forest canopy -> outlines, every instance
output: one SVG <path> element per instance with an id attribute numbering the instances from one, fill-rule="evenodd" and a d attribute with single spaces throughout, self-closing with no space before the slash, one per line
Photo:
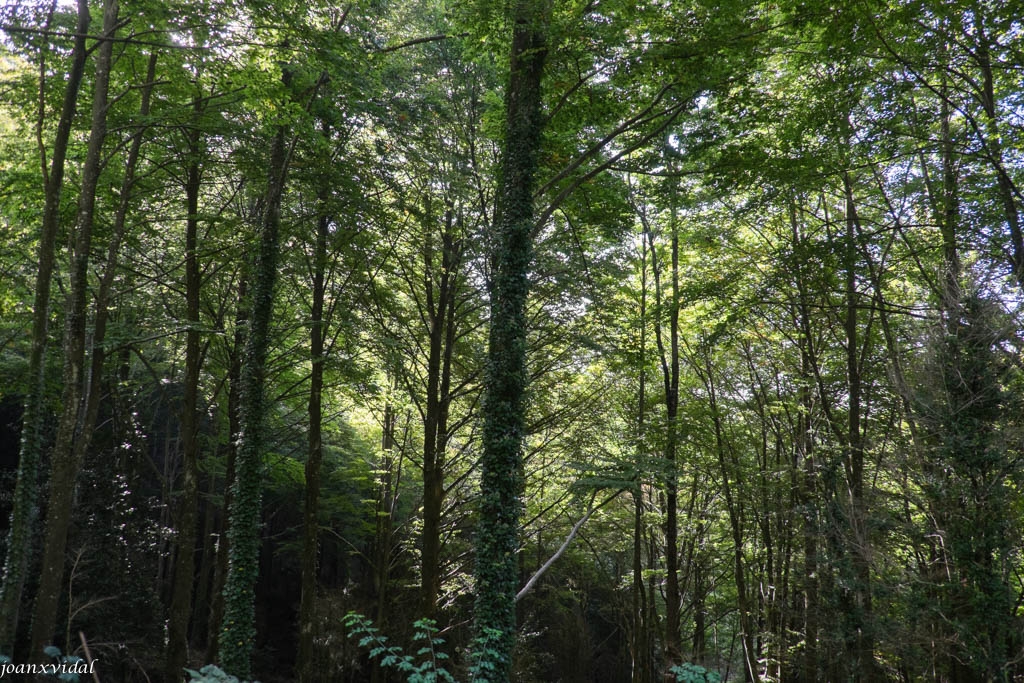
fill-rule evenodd
<path id="1" fill-rule="evenodd" d="M 978 0 L 843 1 L 631 0 L 305 0 L 5 0 L 0 14 L 0 666 L 91 665 L 100 681 L 475 681 L 479 682 L 838 681 L 1006 682 L 1024 677 L 1024 23 L 1017 4 Z"/>

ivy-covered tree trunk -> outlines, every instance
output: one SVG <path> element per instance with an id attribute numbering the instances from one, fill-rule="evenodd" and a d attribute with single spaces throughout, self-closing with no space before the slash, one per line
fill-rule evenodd
<path id="1" fill-rule="evenodd" d="M 269 161 L 269 176 L 260 230 L 258 252 L 252 280 L 252 305 L 249 331 L 240 376 L 240 413 L 241 427 L 228 531 L 229 561 L 224 590 L 224 612 L 218 644 L 220 664 L 225 671 L 240 678 L 249 678 L 255 638 L 255 585 L 258 574 L 263 465 L 265 400 L 264 387 L 279 250 L 279 234 L 281 206 L 289 158 L 286 126 L 278 127 L 272 143 Z"/>
<path id="2" fill-rule="evenodd" d="M 79 0 L 76 34 L 60 118 L 57 127 L 48 174 L 44 168 L 45 198 L 39 242 L 33 311 L 32 343 L 29 361 L 29 384 L 23 419 L 17 474 L 2 585 L 0 585 L 0 653 L 12 653 L 18 622 L 21 600 L 31 547 L 31 529 L 36 508 L 38 468 L 44 441 L 43 437 L 45 384 L 45 360 L 48 337 L 51 282 L 55 259 L 56 237 L 60 221 L 60 205 L 68 144 L 77 107 L 78 96 L 87 58 L 86 39 L 90 23 L 90 15 L 87 0 Z"/>
<path id="3" fill-rule="evenodd" d="M 42 649 L 50 642 L 53 635 L 64 570 L 66 543 L 73 505 L 73 496 L 81 459 L 92 433 L 85 428 L 88 414 L 86 360 L 88 277 L 98 180 L 101 170 L 102 152 L 107 130 L 107 110 L 109 81 L 113 51 L 113 38 L 118 22 L 118 0 L 107 0 L 104 4 L 103 37 L 97 52 L 91 126 L 86 158 L 83 168 L 70 275 L 70 285 L 65 307 L 64 354 L 62 410 L 51 460 L 51 471 L 42 563 L 35 607 L 29 657 L 34 660 L 43 658 Z"/>
<path id="4" fill-rule="evenodd" d="M 199 326 L 200 322 L 200 294 L 201 280 L 197 250 L 197 237 L 199 221 L 199 197 L 201 177 L 200 162 L 200 130 L 196 124 L 189 133 L 189 159 L 185 181 L 186 211 L 185 258 L 186 332 L 185 371 L 180 423 L 182 436 L 182 488 L 178 509 L 173 593 L 169 617 L 167 650 L 165 660 L 165 680 L 169 683 L 181 680 L 187 656 L 189 620 L 193 593 L 196 532 L 199 499 L 198 442 L 198 400 L 201 359 Z M 194 100 L 194 112 L 198 118 L 201 109 L 200 98 Z"/>
<path id="5" fill-rule="evenodd" d="M 228 440 L 226 446 L 227 453 L 225 469 L 224 500 L 220 522 L 216 558 L 212 581 L 210 607 L 208 619 L 208 658 L 212 661 L 218 660 L 220 630 L 224 612 L 224 595 L 223 590 L 228 568 L 229 546 L 227 535 L 228 523 L 228 512 L 232 506 L 238 448 L 238 437 L 241 431 L 240 404 L 241 364 L 247 337 L 246 332 L 250 312 L 246 304 L 248 297 L 248 273 L 242 273 L 238 286 L 235 322 L 235 331 L 230 353 L 227 376 L 228 386 Z"/>
<path id="6" fill-rule="evenodd" d="M 490 290 L 490 326 L 485 388 L 480 521 L 476 543 L 477 557 L 475 574 L 477 594 L 475 617 L 477 636 L 476 668 L 477 680 L 498 683 L 510 680 L 516 625 L 515 599 L 518 580 L 518 537 L 524 480 L 522 455 L 526 377 L 526 302 L 528 293 L 534 219 L 533 195 L 542 135 L 541 88 L 546 52 L 546 24 L 549 7 L 547 0 L 516 0 L 512 13 L 513 31 L 510 70 L 505 97 L 506 116 L 492 260 L 494 270 Z"/>

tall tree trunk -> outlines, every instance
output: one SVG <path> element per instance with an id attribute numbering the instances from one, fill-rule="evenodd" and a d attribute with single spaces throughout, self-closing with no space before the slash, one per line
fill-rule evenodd
<path id="1" fill-rule="evenodd" d="M 641 474 L 644 468 L 642 460 L 646 452 L 645 443 L 646 367 L 647 285 L 647 241 L 641 239 L 641 279 L 639 325 L 639 384 L 637 400 L 637 467 L 635 485 L 632 491 L 634 506 L 633 552 L 632 562 L 633 582 L 631 594 L 632 602 L 633 637 L 632 650 L 633 662 L 632 683 L 648 683 L 651 679 L 647 624 L 645 618 L 645 595 L 643 578 L 644 508 L 644 484 Z"/>
<path id="2" fill-rule="evenodd" d="M 421 595 L 423 617 L 431 618 L 435 616 L 440 588 L 441 517 L 445 494 L 444 483 L 446 464 L 445 460 L 448 438 L 448 418 L 451 401 L 451 376 L 455 337 L 455 312 L 457 301 L 457 287 L 461 258 L 461 248 L 454 236 L 455 219 L 450 208 L 445 215 L 445 228 L 442 234 L 442 260 L 438 278 L 436 299 L 434 295 L 432 248 L 428 245 L 426 263 L 426 297 L 430 327 L 429 336 L 426 406 L 424 416 L 423 467 L 424 492 L 423 497 L 424 519 L 421 562 L 422 570 Z"/>
<path id="3" fill-rule="evenodd" d="M 281 205 L 290 155 L 286 127 L 282 123 L 275 133 L 269 157 L 269 176 L 260 228 L 258 254 L 253 272 L 252 307 L 249 332 L 241 369 L 240 406 L 241 429 L 228 531 L 229 562 L 224 591 L 224 612 L 219 643 L 219 660 L 225 671 L 240 678 L 250 678 L 251 656 L 255 642 L 255 588 L 259 561 L 265 405 L 264 385 L 279 252 L 279 236 Z M 287 86 L 290 82 L 290 72 L 286 70 L 283 79 Z"/>
<path id="4" fill-rule="evenodd" d="M 647 236 L 651 252 L 658 318 L 655 325 L 655 335 L 661 363 L 666 411 L 666 435 L 664 449 L 665 473 L 665 542 L 663 550 L 666 568 L 666 618 L 664 640 L 665 653 L 669 666 L 681 662 L 680 607 L 678 525 L 678 472 L 677 468 L 679 367 L 679 274 L 678 229 L 676 192 L 674 185 L 671 194 L 671 276 L 672 286 L 669 303 L 669 344 L 666 350 L 660 315 L 664 305 L 664 296 L 661 285 L 661 269 L 658 262 L 653 233 L 648 229 Z"/>
<path id="5" fill-rule="evenodd" d="M 798 498 L 804 510 L 803 544 L 804 556 L 802 583 L 804 598 L 803 610 L 804 650 L 801 665 L 801 680 L 805 683 L 814 683 L 819 679 L 818 642 L 819 606 L 818 557 L 818 541 L 819 533 L 816 510 L 816 474 L 813 454 L 814 436 L 812 424 L 813 394 L 811 389 L 813 381 L 813 341 L 809 298 L 800 259 L 797 259 L 795 277 L 798 296 L 796 316 L 800 334 L 799 341 L 801 362 L 797 397 L 799 408 L 796 423 L 793 467 L 799 474 Z M 803 252 L 803 237 L 797 215 L 796 200 L 790 200 L 789 212 L 794 250 L 798 253 Z"/>
<path id="6" fill-rule="evenodd" d="M 666 568 L 666 644 L 670 663 L 678 663 L 681 657 L 680 620 L 681 597 L 679 584 L 678 515 L 678 479 L 677 458 L 678 436 L 679 380 L 679 274 L 678 227 L 675 202 L 673 202 L 671 231 L 672 287 L 670 306 L 670 331 L 669 370 L 664 377 L 665 391 L 667 432 L 665 454 L 667 473 L 666 500 L 666 531 L 665 546 Z"/>
<path id="7" fill-rule="evenodd" d="M 32 340 L 29 362 L 29 385 L 23 417 L 17 476 L 2 584 L 0 588 L 0 652 L 13 653 L 25 577 L 32 544 L 31 531 L 36 506 L 39 464 L 43 447 L 46 349 L 48 341 L 50 295 L 56 248 L 56 237 L 60 221 L 60 205 L 68 143 L 87 57 L 86 40 L 90 22 L 90 14 L 87 0 L 78 0 L 78 21 L 70 66 L 48 174 L 45 167 L 45 157 L 41 158 L 45 187 L 45 197 L 38 251 L 33 313 Z M 40 109 L 38 126 L 42 126 L 44 112 Z M 40 82 L 41 94 L 45 84 Z"/>
<path id="8" fill-rule="evenodd" d="M 109 81 L 113 50 L 113 35 L 116 30 L 118 17 L 118 0 L 107 0 L 104 4 L 103 37 L 97 52 L 91 127 L 86 159 L 83 168 L 70 275 L 71 279 L 65 312 L 62 412 L 51 461 L 51 472 L 43 556 L 33 622 L 30 656 L 34 660 L 41 660 L 43 647 L 49 643 L 53 635 L 64 570 L 64 557 L 73 504 L 73 494 L 82 455 L 91 435 L 84 429 L 88 411 L 84 403 L 89 380 L 85 363 L 87 332 L 86 320 L 89 266 L 97 187 L 101 166 L 102 149 L 105 140 Z"/>
<path id="9" fill-rule="evenodd" d="M 493 278 L 490 289 L 491 311 L 485 391 L 480 516 L 477 544 L 476 582 L 477 594 L 475 617 L 477 636 L 476 668 L 479 679 L 499 683 L 510 680 L 516 625 L 515 596 L 518 589 L 518 532 L 523 482 L 524 395 L 526 383 L 526 302 L 528 293 L 534 219 L 533 199 L 542 129 L 541 88 L 546 52 L 546 25 L 551 4 L 545 0 L 516 0 L 512 14 L 513 30 L 509 75 L 505 101 L 506 117 L 494 235 Z"/>
<path id="10" fill-rule="evenodd" d="M 241 432 L 240 407 L 241 364 L 246 342 L 246 333 L 250 311 L 246 303 L 248 294 L 248 273 L 243 273 L 239 281 L 234 336 L 228 370 L 228 429 L 227 460 L 225 469 L 224 496 L 213 581 L 208 628 L 208 660 L 217 661 L 219 646 L 220 631 L 224 610 L 224 595 L 223 590 L 229 564 L 228 515 L 232 505 L 239 437 Z"/>
<path id="11" fill-rule="evenodd" d="M 861 422 L 862 404 L 861 354 L 858 339 L 858 317 L 859 297 L 856 280 L 858 219 L 849 174 L 844 172 L 843 182 L 846 200 L 846 315 L 845 324 L 847 349 L 848 407 L 848 452 L 850 511 L 850 529 L 855 578 L 855 652 L 851 653 L 856 677 L 860 680 L 872 680 L 874 669 L 874 644 L 872 610 L 872 593 L 870 571 L 870 544 L 864 488 L 864 446 Z"/>
<path id="12" fill-rule="evenodd" d="M 193 112 L 196 120 L 188 135 L 189 159 L 186 175 L 185 189 L 187 214 L 185 244 L 186 345 L 183 395 L 180 421 L 182 436 L 182 488 L 178 509 L 173 592 L 169 616 L 168 639 L 165 660 L 165 680 L 169 683 L 181 680 L 187 659 L 189 622 L 194 584 L 197 513 L 199 499 L 198 442 L 198 399 L 201 358 L 200 341 L 200 296 L 201 280 L 197 250 L 199 215 L 199 195 L 201 186 L 199 117 L 202 107 L 201 98 L 194 99 Z"/>
<path id="13" fill-rule="evenodd" d="M 313 649 L 316 603 L 318 555 L 318 511 L 322 456 L 322 423 L 323 417 L 322 402 L 324 367 L 324 344 L 327 330 L 324 318 L 324 304 L 326 288 L 327 247 L 330 219 L 326 214 L 325 196 L 320 196 L 321 214 L 318 218 L 314 259 L 310 345 L 311 374 L 308 407 L 308 421 L 307 460 L 305 466 L 305 494 L 303 516 L 303 538 L 298 654 L 296 666 L 299 680 L 306 683 L 318 680 L 319 674 L 313 668 Z M 329 134 L 329 130 L 324 130 L 325 139 Z"/>
<path id="14" fill-rule="evenodd" d="M 713 423 L 716 453 L 722 476 L 722 487 L 725 498 L 732 536 L 734 580 L 737 592 L 737 606 L 739 613 L 740 636 L 743 649 L 744 665 L 744 678 L 748 681 L 759 681 L 758 659 L 755 643 L 750 596 L 746 578 L 746 569 L 743 554 L 744 541 L 743 510 L 734 490 L 732 481 L 740 482 L 739 466 L 733 455 L 727 459 L 726 451 L 730 450 L 725 441 L 720 410 L 717 399 L 717 390 L 710 358 L 710 348 L 705 359 L 704 376 Z"/>

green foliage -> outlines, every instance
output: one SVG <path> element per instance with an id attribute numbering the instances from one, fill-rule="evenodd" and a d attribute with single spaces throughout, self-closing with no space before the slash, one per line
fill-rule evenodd
<path id="1" fill-rule="evenodd" d="M 967 294 L 949 310 L 944 326 L 936 331 L 918 408 L 930 436 L 924 490 L 935 511 L 936 533 L 942 533 L 948 550 L 948 568 L 954 580 L 941 587 L 938 596 L 943 611 L 943 629 L 951 629 L 960 650 L 958 656 L 979 674 L 994 679 L 1006 668 L 1005 654 L 1019 645 L 1019 619 L 1015 618 L 1013 593 L 1003 578 L 1009 571 L 1014 539 L 1020 536 L 1020 517 L 1015 514 L 1011 488 L 1023 476 L 1020 462 L 1021 442 L 1019 421 L 1021 364 L 1015 353 L 1012 328 L 1000 306 L 975 291 Z"/>
<path id="2" fill-rule="evenodd" d="M 63 665 L 72 667 L 84 663 L 82 658 L 72 655 L 63 655 L 60 649 L 56 646 L 50 645 L 43 649 L 44 654 L 53 659 L 53 663 L 57 665 Z M 79 683 L 80 677 L 78 673 L 70 672 L 60 672 L 54 671 L 53 673 L 45 674 L 44 678 L 52 679 L 62 681 L 66 683 Z"/>
<path id="3" fill-rule="evenodd" d="M 720 683 L 721 679 L 721 675 L 717 672 L 711 671 L 701 666 L 690 663 L 683 663 L 683 664 L 671 667 L 670 671 L 675 677 L 676 683 Z"/>
<path id="4" fill-rule="evenodd" d="M 439 649 L 445 641 L 437 636 L 437 628 L 435 622 L 429 619 L 421 619 L 414 623 L 413 644 L 420 644 L 414 655 L 406 654 L 398 645 L 388 645 L 388 639 L 373 625 L 370 620 L 355 612 L 349 612 L 342 620 L 349 633 L 349 638 L 358 639 L 359 648 L 367 649 L 371 659 L 376 660 L 382 668 L 394 670 L 404 677 L 408 683 L 436 683 L 442 681 L 448 683 L 455 683 L 455 679 L 444 666 L 448 659 L 448 655 Z"/>
<path id="5" fill-rule="evenodd" d="M 185 672 L 190 676 L 189 683 L 260 683 L 257 681 L 241 681 L 236 677 L 225 672 L 215 665 L 210 664 L 203 667 L 198 671 L 186 668 Z"/>

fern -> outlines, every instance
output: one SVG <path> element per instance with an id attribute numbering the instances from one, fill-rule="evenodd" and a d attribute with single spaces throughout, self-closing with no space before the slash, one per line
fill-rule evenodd
<path id="1" fill-rule="evenodd" d="M 368 648 L 370 658 L 376 660 L 382 668 L 388 668 L 401 673 L 408 683 L 457 683 L 451 673 L 444 668 L 444 662 L 448 659 L 448 655 L 438 649 L 445 642 L 438 636 L 435 622 L 428 619 L 417 620 L 414 624 L 413 643 L 419 645 L 414 656 L 406 653 L 400 647 L 388 644 L 387 638 L 365 617 L 355 612 L 351 612 L 343 618 L 343 622 L 348 630 L 350 638 L 358 638 L 359 647 Z"/>

